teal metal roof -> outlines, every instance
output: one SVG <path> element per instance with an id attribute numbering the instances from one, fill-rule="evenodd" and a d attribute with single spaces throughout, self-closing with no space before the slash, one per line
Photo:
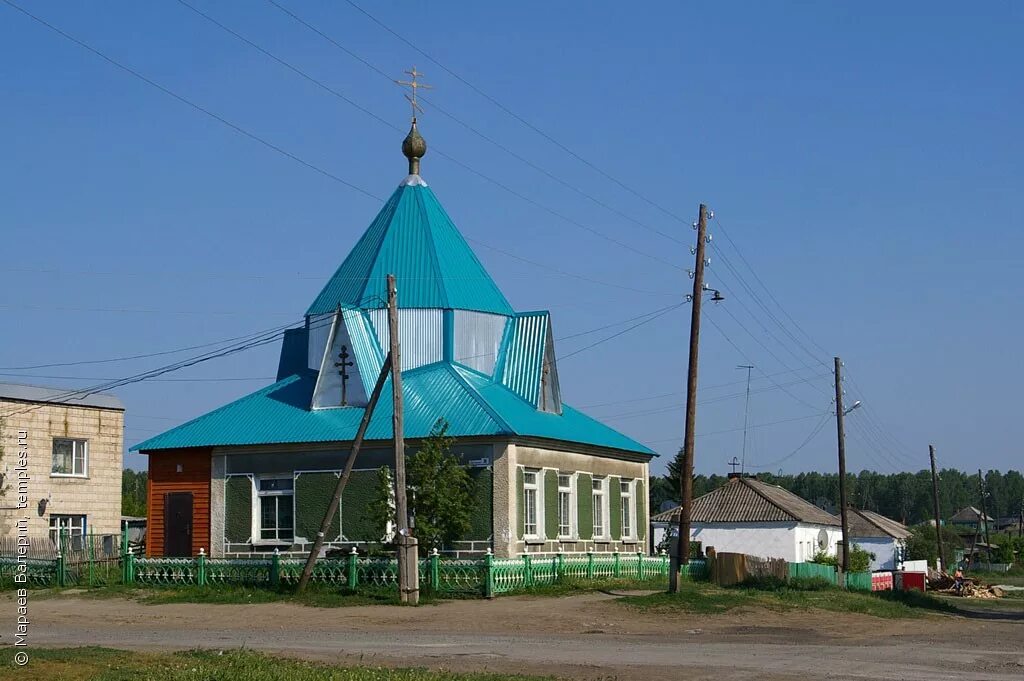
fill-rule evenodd
<path id="1" fill-rule="evenodd" d="M 449 421 L 449 434 L 455 436 L 521 436 L 573 442 L 654 456 L 647 447 L 567 406 L 560 415 L 540 411 L 504 386 L 483 375 L 463 367 L 441 362 L 403 372 L 405 437 L 409 438 L 427 437 L 439 417 Z M 333 409 L 309 410 L 309 404 L 315 384 L 315 371 L 289 377 L 135 446 L 131 450 L 147 451 L 188 447 L 348 441 L 353 440 L 364 410 L 356 407 Z M 390 400 L 380 400 L 365 436 L 370 440 L 386 440 L 392 437 L 392 406 Z"/>
<path id="2" fill-rule="evenodd" d="M 463 309 L 510 315 L 514 311 L 468 245 L 429 187 L 416 176 L 412 176 L 398 187 L 344 261 L 308 309 L 308 315 L 334 312 L 338 307 L 377 308 L 386 307 L 387 292 L 386 277 L 389 272 L 397 277 L 399 307 L 408 308 L 440 308 Z"/>

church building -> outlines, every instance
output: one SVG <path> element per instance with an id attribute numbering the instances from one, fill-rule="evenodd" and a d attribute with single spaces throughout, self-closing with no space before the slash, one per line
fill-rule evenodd
<path id="1" fill-rule="evenodd" d="M 414 120 L 402 147 L 410 170 L 307 310 L 303 326 L 285 331 L 275 383 L 134 446 L 149 458 L 147 555 L 160 556 L 245 556 L 277 549 L 286 554 L 310 550 L 389 348 L 386 275 L 397 277 L 405 447 L 412 454 L 441 418 L 456 441 L 452 450 L 469 469 L 476 485 L 473 523 L 468 535 L 445 551 L 451 555 L 478 555 L 490 548 L 498 557 L 592 551 L 647 552 L 649 449 L 562 402 L 551 317 L 548 311 L 516 312 L 483 267 L 418 171 L 426 146 Z M 369 548 L 384 539 L 366 511 L 377 494 L 380 467 L 394 465 L 391 399 L 381 399 L 373 413 L 361 451 L 324 545 L 329 549 Z M 391 394 L 390 377 L 383 394 Z"/>

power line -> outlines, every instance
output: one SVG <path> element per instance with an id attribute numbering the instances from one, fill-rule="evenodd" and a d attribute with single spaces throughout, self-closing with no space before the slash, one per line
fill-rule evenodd
<path id="1" fill-rule="evenodd" d="M 2 0 L 4 3 L 61 36 L 118 68 L 192 108 L 219 122 L 234 131 L 320 174 L 381 203 L 385 200 L 369 191 L 345 180 L 331 172 L 251 132 L 162 85 L 77 38 L 42 18 L 28 11 L 9 0 Z M 638 250 L 627 244 L 612 238 L 519 193 L 494 179 L 482 174 L 441 151 L 435 149 L 435 153 L 495 184 L 518 197 L 561 219 L 593 233 L 635 253 L 651 258 L 678 269 L 677 265 Z M 595 283 L 618 286 L 580 275 L 575 275 L 517 256 L 521 260 L 559 273 Z M 386 125 L 395 130 L 400 129 L 384 121 Z"/>
<path id="2" fill-rule="evenodd" d="M 830 411 L 826 411 L 823 415 L 821 420 L 817 423 L 804 440 L 792 451 L 788 454 L 775 460 L 762 464 L 756 465 L 748 464 L 747 467 L 762 470 L 772 468 L 790 459 L 806 447 L 819 434 L 830 419 L 832 415 Z"/>
<path id="3" fill-rule="evenodd" d="M 707 319 L 718 332 L 740 355 L 744 359 L 751 364 L 755 364 L 724 331 L 718 323 L 714 319 L 712 315 L 705 315 L 704 318 Z M 812 405 L 780 385 L 772 379 L 768 379 L 777 387 L 797 402 L 816 411 L 820 408 L 818 406 Z M 761 368 L 757 368 L 767 379 L 769 374 L 765 374 Z"/>
<path id="4" fill-rule="evenodd" d="M 677 264 L 637 248 L 628 243 L 606 234 L 588 225 L 561 213 L 517 191 L 500 181 L 484 173 L 443 151 L 435 148 L 434 153 L 461 167 L 465 170 L 560 219 L 629 251 L 661 263 L 675 269 L 681 269 Z M 178 0 L 179 3 L 214 25 L 310 82 L 326 92 L 340 99 L 380 123 L 393 130 L 401 132 L 400 128 L 392 124 L 380 116 L 359 104 L 345 94 L 323 82 L 287 61 L 277 56 L 184 0 Z"/>
<path id="5" fill-rule="evenodd" d="M 618 418 L 637 415 L 663 413 L 674 411 L 680 407 L 685 406 L 685 402 L 678 402 L 668 405 L 664 405 L 641 411 L 613 415 L 614 418 Z M 702 406 L 723 402 L 739 398 L 746 397 L 746 391 L 717 396 L 707 399 L 703 399 L 698 403 Z M 750 395 L 756 395 L 780 389 L 773 386 L 767 386 L 762 388 L 751 390 Z M 624 400 L 617 402 L 609 402 L 597 406 L 615 406 L 637 400 Z M 814 378 L 779 384 L 783 386 L 799 385 Z M 592 407 L 577 407 L 582 409 Z M 681 393 L 673 393 L 670 395 L 676 395 Z"/>
<path id="6" fill-rule="evenodd" d="M 516 159 L 536 171 L 623 219 L 676 243 L 685 243 L 682 239 L 658 229 L 612 206 L 532 161 L 471 125 L 424 96 L 420 95 L 418 99 L 480 138 L 492 145 L 508 156 Z M 342 44 L 325 32 L 274 0 L 266 0 L 273 6 L 338 49 L 381 76 L 389 82 L 393 82 L 392 76 Z"/>
<path id="7" fill-rule="evenodd" d="M 560 362 L 620 336 L 639 327 L 657 319 L 674 310 L 686 304 L 680 303 L 664 309 L 658 313 L 643 320 L 623 330 L 574 351 L 566 355 L 557 358 Z"/>
<path id="8" fill-rule="evenodd" d="M 658 395 L 627 399 L 618 401 L 584 405 L 577 408 L 592 408 L 616 405 L 623 403 L 646 401 L 685 394 L 685 391 L 675 391 Z M 700 386 L 701 392 L 738 385 L 745 384 L 746 380 L 741 380 L 717 384 Z M 804 382 L 809 382 L 818 378 L 822 378 L 826 376 L 831 376 L 831 372 L 827 374 L 820 374 L 802 379 L 791 383 L 787 383 L 787 385 L 795 385 Z M 768 376 L 774 377 L 797 372 L 803 369 L 777 372 Z M 764 388 L 762 389 L 755 389 L 754 394 L 774 389 L 775 388 Z M 761 376 L 750 379 L 754 381 L 764 380 Z M 706 403 L 702 400 L 701 404 Z"/>
<path id="9" fill-rule="evenodd" d="M 83 360 L 71 362 L 65 362 L 33 365 L 0 367 L 1 371 L 24 371 L 47 368 L 76 366 L 113 363 L 163 356 L 235 342 L 265 334 L 277 330 L 283 330 L 303 322 L 299 320 L 289 324 L 276 326 L 271 328 L 239 336 L 171 350 L 95 360 Z"/>
<path id="10" fill-rule="evenodd" d="M 151 379 L 155 382 L 223 382 L 254 381 L 275 380 L 275 377 L 221 377 L 158 379 Z M 30 374 L 7 373 L 0 373 L 0 376 L 15 378 L 26 378 L 56 380 L 77 380 L 106 381 L 119 380 L 114 377 L 95 377 L 73 376 Z"/>
<path id="11" fill-rule="evenodd" d="M 751 425 L 748 429 L 759 429 L 771 426 L 800 421 L 820 417 L 820 411 L 814 414 Z M 739 432 L 743 430 L 743 427 L 696 434 L 696 437 L 702 437 Z M 678 436 L 671 438 L 667 438 L 660 440 L 654 440 L 646 441 L 650 444 L 682 440 L 682 436 Z"/>

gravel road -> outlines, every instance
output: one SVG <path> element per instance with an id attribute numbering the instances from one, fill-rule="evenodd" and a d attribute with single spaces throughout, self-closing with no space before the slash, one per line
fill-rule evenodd
<path id="1" fill-rule="evenodd" d="M 883 620 L 865 616 L 820 612 L 777 612 L 754 610 L 717 615 L 665 615 L 634 612 L 603 593 L 559 598 L 514 597 L 488 601 L 459 601 L 415 608 L 379 606 L 321 609 L 285 604 L 229 605 L 144 605 L 132 600 L 61 597 L 33 601 L 32 646 L 98 645 L 131 649 L 247 648 L 330 661 L 455 669 L 545 673 L 581 679 L 716 679 L 900 679 L 930 681 L 941 679 L 1021 679 L 1024 675 L 1024 623 L 1012 616 L 975 619 L 932 617 L 920 620 Z"/>

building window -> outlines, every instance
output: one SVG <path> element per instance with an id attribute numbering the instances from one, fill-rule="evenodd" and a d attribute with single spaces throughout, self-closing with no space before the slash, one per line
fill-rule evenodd
<path id="1" fill-rule="evenodd" d="M 262 478 L 258 480 L 259 516 L 260 520 L 259 537 L 261 541 L 269 541 L 290 542 L 294 537 L 293 516 L 294 481 L 292 477 L 276 477 L 274 478 Z"/>
<path id="2" fill-rule="evenodd" d="M 524 535 L 527 537 L 537 537 L 539 534 L 538 530 L 540 521 L 538 517 L 539 513 L 539 506 L 538 502 L 539 494 L 539 488 L 538 481 L 539 473 L 536 471 L 524 471 L 524 485 L 523 498 L 524 520 Z"/>
<path id="3" fill-rule="evenodd" d="M 621 511 L 621 534 L 622 538 L 632 538 L 634 527 L 633 519 L 632 486 L 632 480 L 621 480 L 620 485 Z"/>
<path id="4" fill-rule="evenodd" d="M 51 514 L 49 518 L 49 537 L 57 545 L 59 534 L 68 537 L 83 537 L 86 531 L 86 515 L 63 515 Z M 81 541 L 76 539 L 76 543 Z"/>
<path id="5" fill-rule="evenodd" d="M 572 499 L 572 476 L 568 474 L 558 474 L 558 518 L 559 524 L 558 535 L 562 538 L 569 538 L 573 535 L 572 528 L 572 520 L 571 509 L 573 508 Z"/>
<path id="6" fill-rule="evenodd" d="M 88 441 L 81 439 L 53 439 L 52 468 L 51 474 L 55 476 L 66 476 L 87 477 Z"/>
<path id="7" fill-rule="evenodd" d="M 593 538 L 603 538 L 605 535 L 605 480 L 602 478 L 594 478 L 592 482 L 593 516 Z"/>

